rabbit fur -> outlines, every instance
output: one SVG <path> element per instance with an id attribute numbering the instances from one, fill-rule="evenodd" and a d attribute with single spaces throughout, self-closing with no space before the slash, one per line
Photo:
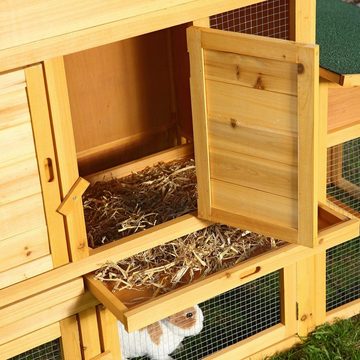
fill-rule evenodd
<path id="1" fill-rule="evenodd" d="M 168 360 L 173 359 L 170 355 L 181 343 L 185 337 L 199 334 L 203 327 L 203 314 L 199 306 L 195 306 L 175 314 L 167 318 L 150 325 L 145 328 L 129 333 L 125 329 L 122 323 L 118 321 L 120 342 L 122 353 L 122 359 L 128 359 L 143 356 L 148 356 L 152 360 Z"/>

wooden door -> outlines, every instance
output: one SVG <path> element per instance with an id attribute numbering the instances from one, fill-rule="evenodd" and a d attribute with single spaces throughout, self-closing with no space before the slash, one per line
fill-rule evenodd
<path id="1" fill-rule="evenodd" d="M 193 27 L 188 29 L 188 47 L 190 55 L 192 108 L 193 114 L 195 150 L 199 193 L 198 206 L 199 216 L 208 220 L 225 223 L 288 241 L 313 247 L 317 234 L 318 203 L 316 191 L 317 185 L 317 159 L 318 47 L 314 45 L 299 44 L 291 41 Z"/>
<path id="2" fill-rule="evenodd" d="M 64 224 L 61 215 L 56 213 L 56 208 L 60 203 L 59 185 L 58 185 L 51 129 L 48 110 L 45 86 L 41 64 L 26 69 L 0 75 L 0 288 L 2 288 L 49 270 L 68 261 Z"/>

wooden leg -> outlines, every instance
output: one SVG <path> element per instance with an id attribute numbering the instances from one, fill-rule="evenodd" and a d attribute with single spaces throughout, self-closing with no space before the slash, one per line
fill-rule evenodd
<path id="1" fill-rule="evenodd" d="M 62 345 L 62 349 L 63 359 L 66 360 L 82 359 L 81 353 L 79 332 L 78 323 L 76 315 L 75 315 L 60 321 L 60 326 Z"/>

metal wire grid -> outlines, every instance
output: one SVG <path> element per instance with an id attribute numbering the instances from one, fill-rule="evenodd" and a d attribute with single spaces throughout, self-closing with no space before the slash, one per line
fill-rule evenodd
<path id="1" fill-rule="evenodd" d="M 215 15 L 210 17 L 210 27 L 217 29 L 236 32 L 258 35 L 285 39 L 289 39 L 289 0 L 269 0 L 267 1 Z"/>
<path id="2" fill-rule="evenodd" d="M 333 203 L 360 218 L 360 138 L 358 138 L 333 147 L 328 150 L 327 185 L 327 193 L 330 204 Z"/>
<path id="3" fill-rule="evenodd" d="M 198 305 L 202 311 L 204 317 L 203 328 L 198 335 L 186 337 L 182 343 L 170 356 L 177 360 L 197 360 L 227 347 L 281 322 L 280 275 L 279 270 L 251 282 L 226 292 Z M 148 359 L 147 357 L 130 358 L 132 359 L 143 360 Z"/>
<path id="4" fill-rule="evenodd" d="M 329 311 L 340 306 L 360 298 L 360 237 L 354 239 L 327 250 L 326 255 L 326 310 Z"/>
<path id="5" fill-rule="evenodd" d="M 41 345 L 9 359 L 10 360 L 62 360 L 61 347 L 60 343 L 60 339 L 57 339 Z"/>

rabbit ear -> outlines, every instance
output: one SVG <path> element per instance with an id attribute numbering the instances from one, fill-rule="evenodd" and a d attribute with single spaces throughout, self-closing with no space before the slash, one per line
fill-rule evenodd
<path id="1" fill-rule="evenodd" d="M 152 342 L 158 345 L 160 344 L 160 340 L 163 333 L 160 323 L 161 322 L 157 322 L 147 326 L 146 329 L 149 335 Z"/>

